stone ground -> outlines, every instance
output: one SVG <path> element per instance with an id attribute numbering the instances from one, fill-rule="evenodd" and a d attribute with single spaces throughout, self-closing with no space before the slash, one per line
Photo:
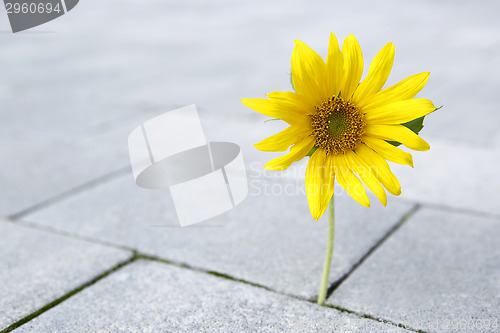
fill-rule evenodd
<path id="1" fill-rule="evenodd" d="M 0 330 L 26 332 L 132 331 L 291 332 L 499 332 L 500 308 L 500 180 L 497 167 L 500 163 L 500 97 L 500 33 L 499 2 L 435 1 L 330 2 L 128 1 L 84 0 L 65 17 L 13 36 L 4 10 L 0 10 L 0 280 Z M 325 307 L 315 305 L 326 244 L 326 218 L 314 223 L 308 212 L 303 186 L 303 162 L 284 176 L 262 172 L 261 165 L 273 155 L 256 151 L 252 145 L 282 126 L 242 106 L 239 98 L 260 97 L 273 90 L 289 90 L 288 72 L 294 39 L 300 39 L 325 56 L 330 30 L 341 39 L 352 33 L 358 36 L 367 64 L 384 44 L 392 40 L 396 46 L 396 59 L 389 85 L 417 72 L 431 71 L 431 79 L 421 95 L 445 107 L 427 118 L 422 135 L 433 146 L 429 152 L 414 154 L 415 168 L 392 166 L 403 187 L 402 197 L 390 198 L 386 209 L 374 200 L 372 208 L 362 208 L 340 190 L 336 195 L 336 239 L 328 301 Z M 232 141 L 241 145 L 250 181 L 249 197 L 232 211 L 190 228 L 179 228 L 169 191 L 144 190 L 135 186 L 128 161 L 127 136 L 140 123 L 166 111 L 196 103 L 209 141 Z"/>

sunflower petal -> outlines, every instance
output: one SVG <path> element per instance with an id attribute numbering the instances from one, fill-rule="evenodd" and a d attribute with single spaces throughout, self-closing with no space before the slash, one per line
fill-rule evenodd
<path id="1" fill-rule="evenodd" d="M 270 151 L 274 152 L 283 151 L 287 151 L 290 146 L 291 145 L 300 141 L 306 137 L 309 133 L 310 129 L 299 126 L 289 126 L 289 127 L 280 132 L 265 139 L 253 145 L 259 150 L 264 151 Z"/>
<path id="2" fill-rule="evenodd" d="M 393 43 L 387 43 L 375 57 L 371 64 L 366 78 L 360 83 L 355 92 L 353 98 L 354 101 L 359 104 L 382 89 L 388 78 L 391 71 L 394 60 L 395 49 Z"/>
<path id="3" fill-rule="evenodd" d="M 268 99 L 256 98 L 251 98 L 249 99 L 241 99 L 242 103 L 249 108 L 262 114 L 271 117 L 276 118 L 278 118 L 283 115 L 276 109 L 274 104 Z"/>
<path id="4" fill-rule="evenodd" d="M 387 204 L 387 196 L 385 191 L 380 182 L 376 177 L 371 168 L 352 151 L 350 151 L 344 155 L 347 164 L 352 171 L 358 174 L 363 182 L 377 197 L 384 206 L 388 205 Z"/>
<path id="5" fill-rule="evenodd" d="M 365 119 L 368 124 L 402 124 L 429 114 L 436 109 L 433 103 L 427 99 L 411 99 L 407 100 L 399 101 L 372 109 L 366 110 Z"/>
<path id="6" fill-rule="evenodd" d="M 325 159 L 326 173 L 324 185 L 324 187 L 326 195 L 323 195 L 321 201 L 321 215 L 323 215 L 329 204 L 331 198 L 334 193 L 334 186 L 335 174 L 334 172 L 332 156 L 331 155 L 327 155 Z"/>
<path id="7" fill-rule="evenodd" d="M 324 149 L 318 149 L 310 158 L 307 165 L 305 179 L 307 197 L 311 213 L 314 219 L 318 220 L 324 213 L 328 205 L 329 200 L 333 194 L 333 188 L 334 176 L 331 172 L 331 163 L 327 163 L 330 161 L 326 154 Z"/>
<path id="8" fill-rule="evenodd" d="M 365 144 L 371 148 L 381 156 L 385 159 L 398 164 L 409 165 L 413 168 L 413 163 L 412 154 L 405 152 L 384 140 L 375 138 L 374 137 L 364 136 L 362 140 Z"/>
<path id="9" fill-rule="evenodd" d="M 374 108 L 394 102 L 411 99 L 417 95 L 421 91 L 428 81 L 430 73 L 428 72 L 424 72 L 422 73 L 416 74 L 409 77 L 392 86 L 385 89 L 377 93 L 370 98 L 364 100 L 358 103 L 358 107 L 366 109 Z"/>
<path id="10" fill-rule="evenodd" d="M 371 168 L 375 175 L 377 177 L 387 190 L 390 193 L 397 196 L 401 194 L 401 187 L 399 182 L 395 175 L 391 171 L 389 166 L 385 160 L 373 150 L 364 144 L 360 144 L 356 147 L 355 152 L 359 158 L 365 162 Z"/>
<path id="11" fill-rule="evenodd" d="M 395 141 L 400 143 L 411 149 L 419 151 L 425 151 L 430 149 L 430 145 L 411 130 L 406 127 L 402 125 L 389 125 L 367 124 L 365 127 L 365 134 L 369 136 L 374 136 L 378 138 L 390 141 Z"/>
<path id="12" fill-rule="evenodd" d="M 293 49 L 291 64 L 293 85 L 297 93 L 308 97 L 314 106 L 326 97 L 326 91 L 324 87 L 325 69 L 325 63 L 321 57 L 307 45 L 296 39 L 294 51 Z"/>
<path id="13" fill-rule="evenodd" d="M 350 99 L 361 79 L 363 72 L 363 58 L 362 54 L 361 49 L 358 42 L 355 37 L 351 34 L 345 39 L 342 47 L 342 51 L 344 60 L 343 69 L 343 77 L 341 87 L 341 94 L 344 99 Z"/>
<path id="14" fill-rule="evenodd" d="M 309 103 L 308 99 L 294 92 L 287 91 L 287 92 L 276 91 L 267 94 L 267 95 L 271 102 L 275 104 L 277 108 L 284 111 L 288 111 L 304 115 L 311 114 L 314 110 L 314 106 Z"/>
<path id="15" fill-rule="evenodd" d="M 342 155 L 334 156 L 334 164 L 336 168 L 335 174 L 340 185 L 347 191 L 349 195 L 361 205 L 366 207 L 370 207 L 370 202 L 368 197 L 366 193 L 366 190 L 362 183 L 353 173 L 348 166 L 344 156 Z"/>
<path id="16" fill-rule="evenodd" d="M 241 99 L 243 104 L 251 109 L 269 117 L 281 119 L 291 125 L 302 125 L 310 123 L 310 119 L 307 115 L 294 112 L 284 109 L 280 109 L 280 106 L 267 99 L 260 99 L 254 98 L 252 99 Z"/>
<path id="17" fill-rule="evenodd" d="M 291 148 L 289 153 L 271 160 L 264 166 L 265 169 L 270 170 L 281 171 L 286 169 L 294 162 L 298 161 L 306 156 L 309 151 L 311 150 L 314 145 L 315 139 L 311 137 L 306 137 Z"/>
<path id="18" fill-rule="evenodd" d="M 342 81 L 343 68 L 344 64 L 344 59 L 341 50 L 340 50 L 338 41 L 335 35 L 331 32 L 329 43 L 328 54 L 326 62 L 326 79 L 327 91 L 328 97 L 337 96 L 339 92 Z"/>

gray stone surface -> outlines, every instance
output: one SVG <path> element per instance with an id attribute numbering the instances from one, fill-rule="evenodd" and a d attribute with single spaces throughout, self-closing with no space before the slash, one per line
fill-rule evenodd
<path id="1" fill-rule="evenodd" d="M 129 166 L 129 160 L 127 142 L 128 133 L 142 121 L 152 117 L 155 113 L 143 113 L 129 114 L 112 122 L 99 125 L 93 125 L 81 130 L 75 130 L 72 134 L 60 132 L 47 133 L 24 131 L 13 125 L 0 133 L 0 156 L 2 156 L 2 171 L 0 175 L 0 185 L 10 191 L 0 191 L 0 214 L 9 215 L 17 213 L 94 180 Z"/>
<path id="2" fill-rule="evenodd" d="M 249 195 L 244 202 L 231 211 L 205 222 L 186 228 L 180 228 L 168 190 L 162 191 L 143 190 L 135 186 L 132 175 L 115 180 L 27 216 L 25 220 L 60 230 L 137 249 L 141 252 L 205 269 L 212 270 L 264 285 L 276 290 L 303 297 L 315 297 L 318 290 L 326 246 L 326 215 L 317 223 L 310 216 L 302 180 L 292 181 L 271 177 L 279 173 L 269 173 L 269 176 L 250 176 L 249 181 Z M 344 193 L 339 190 L 337 197 L 336 241 L 332 269 L 332 282 L 350 270 L 401 218 L 413 206 L 392 201 L 386 209 L 379 203 L 368 209 L 359 205 Z"/>
<path id="3" fill-rule="evenodd" d="M 99 147 L 95 145 L 84 147 L 69 143 L 24 142 L 20 140 L 0 140 L 0 153 L 3 158 L 3 171 L 0 177 L 1 186 L 12 190 L 1 192 L 0 212 L 6 215 L 13 214 L 40 203 L 62 193 L 127 165 L 127 159 L 114 159 L 112 155 L 116 153 L 114 149 L 110 151 L 98 151 Z"/>
<path id="4" fill-rule="evenodd" d="M 424 209 L 413 217 L 382 246 L 331 295 L 327 302 L 379 318 L 388 319 L 416 329 L 432 332 L 499 332 L 500 315 L 500 250 L 498 239 L 500 224 L 498 220 L 446 212 L 430 209 Z"/>
<path id="5" fill-rule="evenodd" d="M 0 329 L 5 328 L 51 302 L 92 279 L 115 265 L 131 256 L 130 252 L 95 244 L 21 226 L 0 219 Z"/>
<path id="6" fill-rule="evenodd" d="M 104 150 L 99 139 L 83 147 L 79 140 L 95 133 L 105 133 L 128 117 L 142 111 L 162 110 L 193 103 L 199 104 L 203 120 L 220 118 L 218 125 L 206 126 L 207 137 L 218 137 L 219 127 L 234 126 L 240 129 L 247 121 L 253 124 L 247 132 L 255 142 L 266 136 L 261 121 L 265 118 L 243 106 L 238 99 L 245 97 L 260 97 L 271 90 L 290 90 L 288 76 L 293 39 L 302 39 L 323 55 L 326 53 L 328 32 L 335 31 L 340 39 L 354 32 L 363 48 L 367 64 L 385 42 L 393 41 L 398 49 L 390 84 L 416 72 L 430 70 L 433 76 L 421 95 L 433 99 L 436 105 L 444 104 L 445 108 L 428 117 L 423 136 L 490 147 L 497 145 L 498 97 L 495 92 L 498 85 L 497 58 L 499 29 L 495 15 L 499 5 L 493 1 L 483 1 L 481 6 L 461 1 L 439 3 L 428 1 L 414 5 L 390 0 L 383 7 L 364 2 L 362 12 L 357 4 L 345 2 L 340 9 L 327 3 L 310 6 L 297 3 L 275 4 L 262 1 L 238 4 L 193 2 L 185 5 L 162 1 L 149 1 L 145 17 L 143 4 L 130 1 L 101 2 L 88 0 L 66 16 L 30 31 L 14 35 L 7 32 L 9 27 L 5 13 L 0 16 L 2 51 L 0 59 L 6 65 L 0 80 L 0 148 L 5 161 L 0 184 L 12 190 L 0 195 L 0 213 L 11 214 L 128 164 L 125 146 L 127 131 Z M 333 10 L 356 14 L 356 21 L 342 15 L 332 22 L 330 14 Z M 462 164 L 474 169 L 475 161 L 464 157 Z M 87 25 L 90 16 L 93 21 L 92 27 Z M 96 6 L 101 14 L 95 17 Z M 106 17 L 113 17 L 113 25 Z"/>
<path id="7" fill-rule="evenodd" d="M 333 332 L 404 332 L 400 328 L 363 318 L 270 292 L 262 289 L 209 275 L 154 262 L 138 261 L 123 268 L 14 331 L 17 332 L 159 332 Z"/>
<path id="8" fill-rule="evenodd" d="M 42 120 L 29 127 L 46 133 L 55 128 L 65 132 L 103 117 L 107 119 L 131 110 L 168 104 L 183 105 L 195 103 L 215 112 L 238 118 L 237 113 L 249 112 L 239 102 L 240 97 L 258 97 L 269 91 L 289 89 L 287 74 L 290 69 L 290 57 L 294 39 L 300 39 L 309 44 L 322 55 L 326 55 L 328 34 L 332 30 L 342 39 L 353 32 L 361 42 L 367 65 L 385 42 L 393 41 L 396 46 L 396 61 L 389 84 L 416 72 L 431 71 L 431 80 L 422 95 L 433 98 L 437 105 L 445 104 L 445 109 L 429 118 L 427 131 L 441 138 L 484 145 L 490 145 L 500 119 L 497 110 L 499 27 L 496 15 L 500 8 L 497 1 L 482 1 L 480 6 L 468 1 L 427 1 L 412 3 L 389 0 L 380 5 L 369 2 L 345 2 L 340 5 L 327 2 L 317 4 L 261 1 L 234 3 L 193 1 L 185 4 L 173 1 L 149 0 L 147 8 L 141 3 L 120 0 L 108 1 L 88 0 L 81 3 L 68 15 L 32 30 L 15 35 L 8 33 L 9 25 L 4 11 L 0 18 L 3 63 L 8 63 L 0 79 L 0 97 L 16 101 L 17 108 L 32 110 L 30 115 Z M 38 117 L 35 109 L 43 108 L 45 114 L 54 108 L 65 121 L 54 122 L 52 117 Z M 339 14 L 333 21 L 332 11 Z"/>
<path id="9" fill-rule="evenodd" d="M 373 56 L 389 40 L 396 44 L 396 59 L 388 85 L 417 72 L 431 71 L 430 81 L 420 95 L 446 107 L 427 117 L 422 135 L 431 145 L 432 151 L 415 155 L 415 168 L 395 169 L 401 181 L 404 200 L 499 215 L 496 170 L 500 145 L 498 104 L 500 32 L 499 1 L 423 1 L 412 3 L 393 0 L 382 2 L 274 2 L 180 1 L 85 0 L 63 17 L 24 33 L 11 34 L 5 11 L 0 9 L 0 161 L 0 215 L 14 214 L 48 200 L 53 206 L 27 217 L 37 223 L 73 233 L 137 248 L 147 253 L 244 278 L 287 293 L 311 298 L 316 292 L 323 259 L 326 221 L 311 222 L 304 196 L 250 197 L 242 206 L 200 228 L 174 229 L 175 217 L 168 193 L 143 191 L 133 186 L 131 176 L 126 176 L 63 201 L 50 201 L 60 194 L 128 165 L 127 133 L 139 123 L 161 112 L 193 103 L 198 105 L 207 139 L 240 143 L 250 174 L 255 175 L 266 160 L 276 155 L 258 152 L 251 146 L 282 126 L 277 122 L 262 123 L 267 118 L 242 106 L 240 97 L 261 97 L 273 90 L 290 90 L 288 76 L 294 39 L 301 39 L 324 56 L 330 30 L 341 39 L 353 32 L 362 45 L 366 70 Z M 339 198 L 333 281 L 350 269 L 394 224 L 411 206 L 391 202 L 386 210 L 378 205 L 367 211 L 343 196 Z M 465 238 L 460 248 L 467 252 L 478 251 L 496 235 L 488 233 L 480 243 Z M 482 285 L 484 278 L 471 272 L 469 286 Z M 31 294 L 23 302 L 42 304 L 48 299 Z M 393 281 L 401 272 L 388 270 L 392 275 L 378 274 L 381 281 Z M 446 293 L 445 273 L 432 275 Z M 441 290 L 436 289 L 429 302 L 439 304 Z M 412 254 L 417 258 L 428 251 L 427 245 Z M 461 315 L 461 306 L 454 313 L 451 307 L 441 313 Z M 275 183 L 291 181 L 270 179 L 268 189 Z M 24 236 L 12 239 L 22 245 Z M 488 287 L 482 292 L 497 291 Z"/>
<path id="10" fill-rule="evenodd" d="M 431 140 L 431 149 L 426 152 L 413 152 L 415 169 L 401 166 L 395 166 L 394 171 L 399 178 L 402 186 L 404 198 L 433 205 L 440 205 L 458 209 L 474 211 L 500 216 L 499 194 L 500 184 L 500 177 L 498 177 L 498 165 L 500 165 L 500 150 L 461 144 L 452 144 L 436 140 Z"/>

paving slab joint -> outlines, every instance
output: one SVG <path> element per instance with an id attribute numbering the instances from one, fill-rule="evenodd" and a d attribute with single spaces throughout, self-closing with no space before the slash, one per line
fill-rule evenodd
<path id="1" fill-rule="evenodd" d="M 89 287 L 93 285 L 107 276 L 115 272 L 125 266 L 137 260 L 138 256 L 136 252 L 132 252 L 132 256 L 130 258 L 120 262 L 111 268 L 87 282 L 72 290 L 64 295 L 49 303 L 34 312 L 12 324 L 6 328 L 0 331 L 0 333 L 7 333 L 12 331 L 37 317 L 68 299 L 76 294 Z"/>
<path id="2" fill-rule="evenodd" d="M 269 291 L 273 292 L 278 293 L 278 292 L 268 287 L 242 279 L 237 278 L 230 275 L 214 271 L 202 269 L 197 267 L 191 266 L 184 263 L 176 262 L 158 257 L 145 254 L 137 253 L 137 258 L 140 259 L 158 262 L 171 265 L 178 267 L 195 271 L 207 274 L 228 280 L 229 280 L 249 285 Z M 297 299 L 299 299 L 296 296 L 286 295 Z M 300 299 L 306 301 L 308 299 Z"/>
<path id="3" fill-rule="evenodd" d="M 153 261 L 170 265 L 211 275 L 228 280 L 245 284 L 264 289 L 271 292 L 285 296 L 287 296 L 300 301 L 311 303 L 314 305 L 319 306 L 316 301 L 316 299 L 312 300 L 276 291 L 268 287 L 264 286 L 225 274 L 213 271 L 209 271 L 194 267 L 191 266 L 184 263 L 178 263 L 158 257 L 145 254 L 136 253 L 136 258 L 139 259 Z M 428 332 L 412 328 L 400 323 L 396 323 L 389 320 L 374 317 L 368 314 L 359 313 L 355 311 L 332 305 L 327 304 L 323 306 L 329 308 L 342 312 L 354 315 L 358 317 L 379 322 L 418 333 L 428 333 Z M 400 224 L 404 223 L 419 207 L 415 206 L 406 215 L 406 219 L 403 217 L 399 223 Z M 387 238 L 390 235 L 386 235 Z"/>
<path id="4" fill-rule="evenodd" d="M 24 209 L 16 213 L 10 215 L 8 218 L 14 221 L 17 221 L 25 216 L 45 208 L 55 203 L 57 203 L 73 196 L 91 189 L 97 186 L 110 181 L 116 178 L 122 177 L 131 172 L 130 166 L 129 165 L 113 171 L 102 176 L 72 188 L 59 194 L 47 199 L 40 202 L 34 205 Z"/>
<path id="5" fill-rule="evenodd" d="M 63 230 L 51 227 L 52 226 L 43 225 L 32 222 L 28 220 L 18 220 L 18 221 L 8 218 L 4 221 L 32 229 L 54 234 L 79 240 L 91 243 L 114 248 L 122 250 L 131 252 L 135 254 L 137 251 L 130 247 L 109 242 L 100 240 L 95 238 L 85 236 L 75 233 L 67 232 Z"/>
<path id="6" fill-rule="evenodd" d="M 462 215 L 466 215 L 480 218 L 484 218 L 500 220 L 500 214 L 493 213 L 477 210 L 466 208 L 460 208 L 447 205 L 443 204 L 429 203 L 419 203 L 423 208 L 427 208 L 432 209 L 439 210 L 452 213 L 457 213 Z"/>
<path id="7" fill-rule="evenodd" d="M 429 332 L 413 328 L 408 326 L 404 324 L 394 322 L 390 320 L 375 317 L 368 314 L 362 313 L 344 308 L 343 307 L 327 304 L 323 306 L 326 307 L 334 309 L 342 312 L 351 314 L 366 319 L 377 321 L 385 324 L 394 326 L 410 331 L 418 333 L 429 333 Z"/>
<path id="8" fill-rule="evenodd" d="M 402 216 L 400 220 L 377 242 L 356 262 L 349 271 L 344 274 L 338 279 L 330 285 L 328 289 L 326 298 L 328 299 L 332 294 L 357 268 L 362 265 L 369 256 L 378 248 L 390 237 L 408 220 L 421 208 L 421 204 L 415 204 L 406 214 Z M 314 302 L 316 298 L 309 300 Z"/>

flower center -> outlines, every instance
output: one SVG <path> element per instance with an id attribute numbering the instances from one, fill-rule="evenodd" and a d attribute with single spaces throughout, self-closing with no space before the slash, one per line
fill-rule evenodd
<path id="1" fill-rule="evenodd" d="M 316 111 L 314 114 L 310 115 L 312 128 L 313 128 L 312 134 L 315 139 L 315 146 L 319 148 L 324 148 L 328 154 L 332 154 L 336 155 L 349 150 L 353 150 L 361 141 L 361 136 L 363 135 L 365 123 L 363 114 L 349 101 L 345 101 L 339 97 L 333 97 L 325 101 L 314 107 Z"/>

